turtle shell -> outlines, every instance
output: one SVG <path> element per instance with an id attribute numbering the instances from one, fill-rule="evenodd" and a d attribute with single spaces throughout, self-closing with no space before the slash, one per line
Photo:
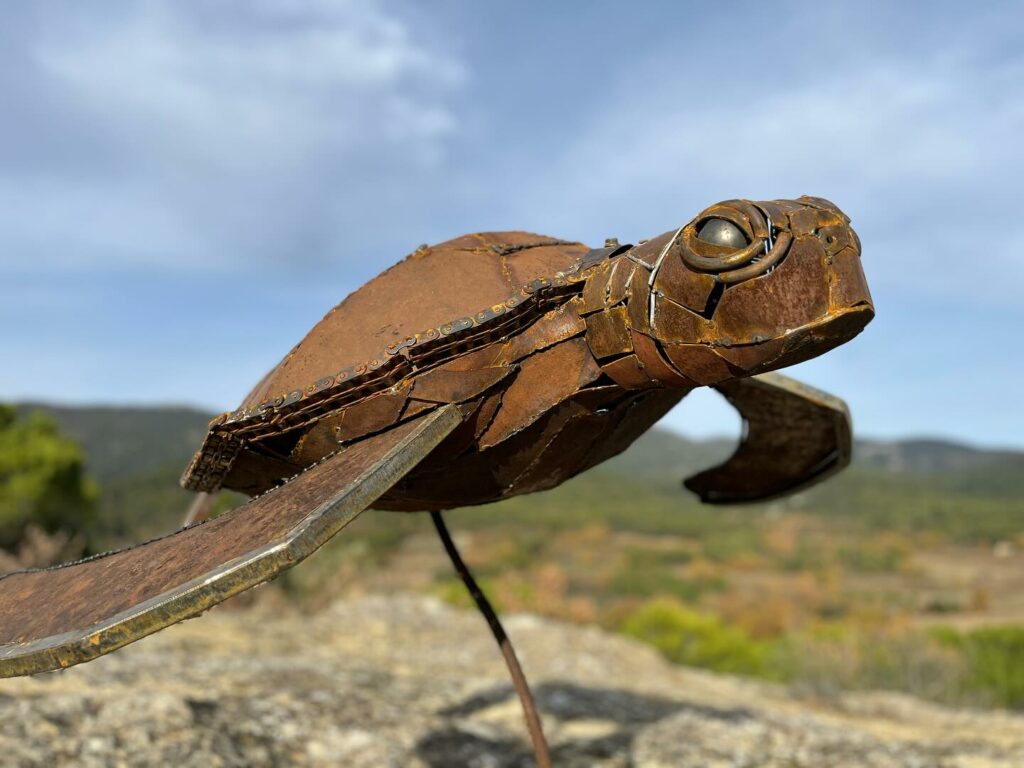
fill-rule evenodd
<path id="1" fill-rule="evenodd" d="M 286 393 L 307 389 L 321 378 L 388 358 L 405 342 L 460 319 L 476 316 L 482 309 L 505 303 L 534 279 L 569 271 L 589 247 L 525 232 L 498 232 L 466 235 L 434 246 L 422 246 L 403 260 L 359 288 L 331 310 L 281 362 L 247 395 L 240 408 L 249 410 Z"/>
<path id="2" fill-rule="evenodd" d="M 214 490 L 247 444 L 267 441 L 288 432 L 292 436 L 324 416 L 402 381 L 427 368 L 467 353 L 500 337 L 512 335 L 559 301 L 580 291 L 589 246 L 530 233 L 518 231 L 470 234 L 433 246 L 423 246 L 345 298 L 335 307 L 258 383 L 236 410 L 214 419 L 204 443 L 183 476 L 183 485 L 194 490 Z"/>

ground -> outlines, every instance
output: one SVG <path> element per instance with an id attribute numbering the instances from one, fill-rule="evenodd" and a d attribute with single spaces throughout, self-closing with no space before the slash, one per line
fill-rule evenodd
<path id="1" fill-rule="evenodd" d="M 267 590 L 268 598 L 245 610 L 225 606 L 87 665 L 32 678 L 0 681 L 0 766 L 391 766 L 508 768 L 532 765 L 520 713 L 499 655 L 479 616 L 422 596 L 372 596 L 343 600 L 313 614 L 298 614 Z M 506 622 L 533 684 L 558 766 L 829 768 L 835 766 L 950 768 L 1007 768 L 1024 765 L 1024 715 L 947 709 L 899 695 L 874 693 L 840 696 L 827 702 L 806 700 L 783 688 L 669 665 L 647 646 L 594 629 L 519 614 Z"/>

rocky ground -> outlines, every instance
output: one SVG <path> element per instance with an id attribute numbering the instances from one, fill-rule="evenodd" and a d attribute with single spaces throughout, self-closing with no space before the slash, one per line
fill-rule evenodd
<path id="1" fill-rule="evenodd" d="M 269 604 L 246 610 L 219 609 L 87 665 L 34 678 L 0 681 L 0 766 L 471 766 L 505 768 L 532 765 L 519 710 L 500 658 L 480 617 L 421 596 L 353 598 L 309 617 Z M 600 631 L 523 616 L 508 618 L 507 626 L 532 681 L 558 766 L 688 766 L 826 768 L 833 766 L 984 768 L 1024 766 L 1024 715 L 943 709 L 894 694 L 851 695 L 828 703 L 800 701 L 781 688 L 670 666 L 645 646 Z"/>

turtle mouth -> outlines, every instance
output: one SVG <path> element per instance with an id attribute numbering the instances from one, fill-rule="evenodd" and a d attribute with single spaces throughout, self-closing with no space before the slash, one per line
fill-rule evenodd
<path id="1" fill-rule="evenodd" d="M 734 201 L 714 206 L 703 213 L 683 229 L 681 255 L 685 264 L 694 271 L 712 274 L 718 284 L 728 286 L 770 273 L 783 261 L 794 238 L 789 229 L 774 222 L 767 211 L 746 201 Z"/>
<path id="2" fill-rule="evenodd" d="M 797 364 L 821 355 L 851 340 L 861 332 L 874 317 L 874 309 L 870 302 L 864 301 L 853 306 L 841 308 L 827 316 L 808 323 L 798 328 L 787 331 L 780 339 L 783 343 L 782 354 L 750 372 L 757 373 L 782 368 Z"/>

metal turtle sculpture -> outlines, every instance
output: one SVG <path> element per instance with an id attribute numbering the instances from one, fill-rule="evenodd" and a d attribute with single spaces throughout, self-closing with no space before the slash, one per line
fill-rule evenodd
<path id="1" fill-rule="evenodd" d="M 771 372 L 821 354 L 857 335 L 874 315 L 861 265 L 859 241 L 842 211 L 824 198 L 759 201 L 733 200 L 713 205 L 687 224 L 632 246 L 609 240 L 601 249 L 524 232 L 479 233 L 421 248 L 347 297 L 264 377 L 236 410 L 216 418 L 181 482 L 201 494 L 196 510 L 201 518 L 213 492 L 226 487 L 255 497 L 243 507 L 144 544 L 48 570 L 13 573 L 0 580 L 0 675 L 28 674 L 85 662 L 203 610 L 298 563 L 367 508 L 432 512 L 447 543 L 438 511 L 548 489 L 623 451 L 694 388 L 713 386 L 737 408 L 747 425 L 740 447 L 726 463 L 688 479 L 685 484 L 709 504 L 754 501 L 792 492 L 836 472 L 850 460 L 849 416 L 842 401 Z"/>

